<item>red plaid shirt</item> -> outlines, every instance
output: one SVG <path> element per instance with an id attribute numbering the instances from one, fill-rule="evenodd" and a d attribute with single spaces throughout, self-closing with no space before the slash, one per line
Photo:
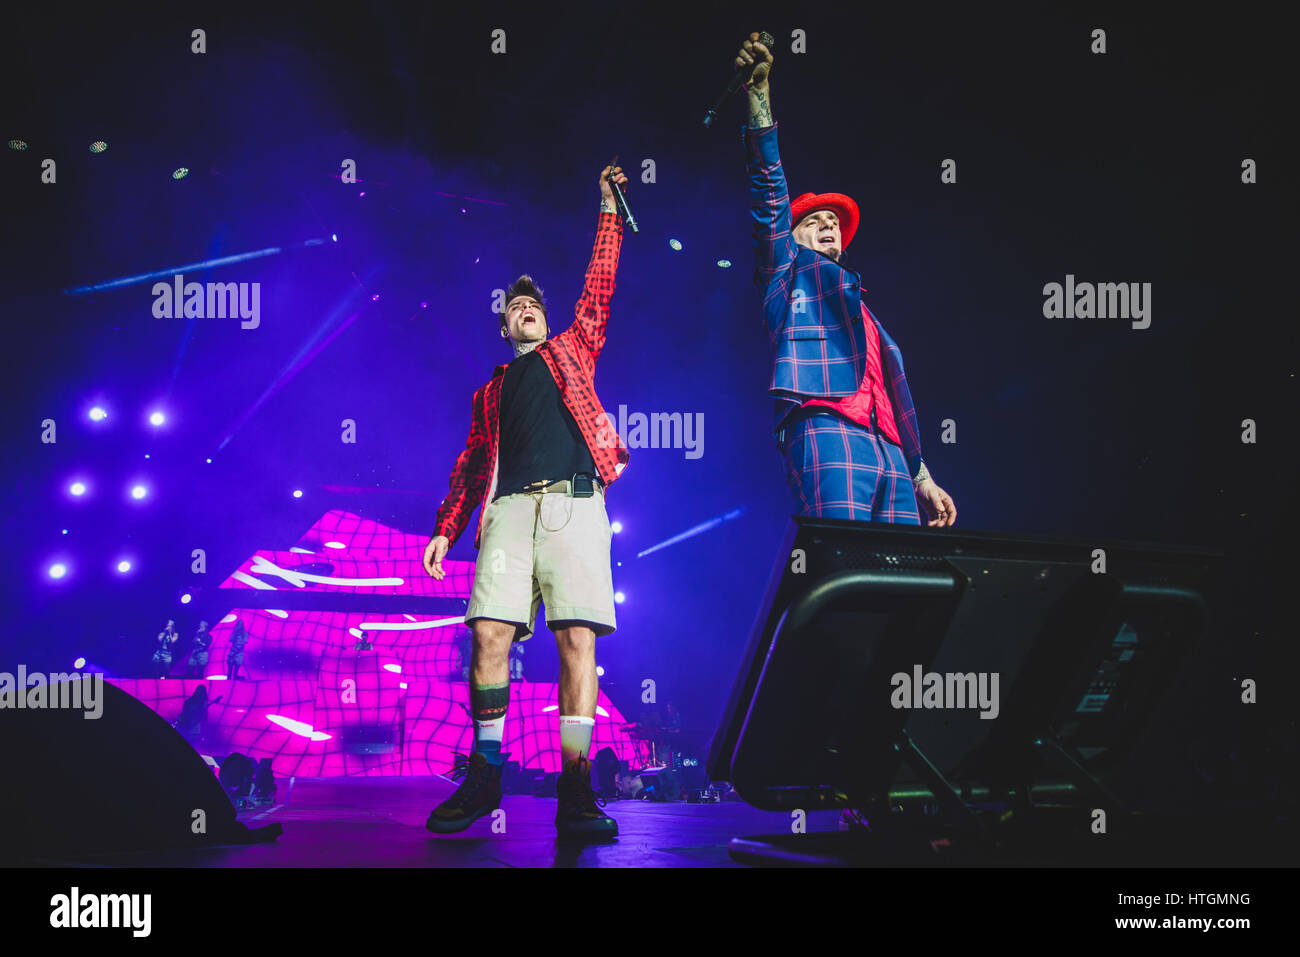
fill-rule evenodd
<path id="1" fill-rule="evenodd" d="M 537 346 L 556 383 L 564 403 L 581 430 L 603 483 L 608 487 L 618 478 L 630 456 L 594 391 L 594 367 L 604 345 L 622 238 L 622 223 L 617 213 L 600 213 L 593 251 L 586 273 L 584 291 L 575 308 L 575 320 L 564 333 Z M 444 535 L 453 545 L 468 525 L 471 514 L 483 499 L 491 503 L 497 485 L 500 396 L 506 363 L 496 367 L 491 379 L 473 395 L 471 428 L 465 450 L 459 455 L 449 481 L 449 492 L 437 511 L 434 536 Z M 481 513 L 475 537 L 475 548 L 479 546 L 482 524 Z M 563 479 L 569 476 L 540 476 L 536 478 Z"/>

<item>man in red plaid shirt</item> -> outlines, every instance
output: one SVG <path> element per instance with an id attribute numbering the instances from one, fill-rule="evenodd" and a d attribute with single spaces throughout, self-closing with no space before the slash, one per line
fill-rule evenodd
<path id="1" fill-rule="evenodd" d="M 558 782 L 557 831 L 563 837 L 614 837 L 618 825 L 600 810 L 605 803 L 591 788 L 590 748 L 597 700 L 595 637 L 612 633 L 616 627 L 610 560 L 611 531 L 604 500 L 605 490 L 619 475 L 630 457 L 594 392 L 594 366 L 603 348 L 622 239 L 622 222 L 616 211 L 610 182 L 627 183 L 620 166 L 609 166 L 600 175 L 601 205 L 594 247 L 573 324 L 552 340 L 542 291 L 527 274 L 518 278 L 506 292 L 500 333 L 513 347 L 515 360 L 497 367 L 491 380 L 474 394 L 469 438 L 456 463 L 423 562 L 430 575 L 442 580 L 444 556 L 467 526 L 474 508 L 484 502 L 474 543 L 479 550 L 472 593 L 465 620 L 474 633 L 469 689 L 475 729 L 474 752 L 459 756 L 452 774 L 465 778 L 455 793 L 430 813 L 426 828 L 440 834 L 460 832 L 498 807 L 501 799 L 502 737 L 509 696 L 509 649 L 532 634 L 539 606 L 543 602 L 560 654 L 559 719 L 563 771 Z"/>

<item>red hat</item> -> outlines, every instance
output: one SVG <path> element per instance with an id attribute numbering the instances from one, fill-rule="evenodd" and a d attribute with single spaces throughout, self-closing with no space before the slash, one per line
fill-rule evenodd
<path id="1" fill-rule="evenodd" d="M 852 198 L 840 193 L 827 193 L 823 194 L 805 193 L 794 200 L 791 206 L 791 220 L 792 228 L 798 225 L 801 219 L 811 212 L 821 208 L 830 208 L 838 215 L 840 225 L 842 249 L 847 249 L 857 230 L 860 216 L 858 206 Z"/>

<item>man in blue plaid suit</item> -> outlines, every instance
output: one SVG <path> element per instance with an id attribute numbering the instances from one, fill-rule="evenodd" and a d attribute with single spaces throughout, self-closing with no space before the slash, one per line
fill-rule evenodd
<path id="1" fill-rule="evenodd" d="M 926 510 L 929 526 L 953 525 L 957 516 L 953 499 L 932 480 L 922 460 L 916 416 L 903 368 L 901 351 L 862 301 L 861 276 L 839 263 L 858 226 L 858 205 L 843 193 L 804 194 L 791 203 L 779 154 L 768 79 L 773 57 L 754 32 L 743 45 L 735 61 L 736 68 L 754 67 L 748 84 L 749 122 L 744 135 L 748 156 L 756 263 L 755 282 L 763 296 L 763 319 L 776 356 L 769 391 L 775 402 L 775 433 L 786 462 L 787 478 L 803 515 L 920 525 L 920 506 Z"/>

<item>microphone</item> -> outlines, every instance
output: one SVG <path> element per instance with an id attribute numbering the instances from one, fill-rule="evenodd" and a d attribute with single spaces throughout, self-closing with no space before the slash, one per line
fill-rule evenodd
<path id="1" fill-rule="evenodd" d="M 639 228 L 631 211 L 620 185 L 612 179 L 612 172 L 606 178 L 611 187 L 619 213 L 627 225 L 633 233 L 639 233 Z M 617 154 L 611 162 L 611 167 L 617 166 Z"/>
<path id="2" fill-rule="evenodd" d="M 724 91 L 716 98 L 706 115 L 703 122 L 705 127 L 710 127 L 717 117 L 718 112 L 725 103 L 752 74 L 753 70 L 752 66 L 747 69 L 743 66 L 737 69 Z M 770 50 L 774 44 L 774 38 L 766 32 L 761 32 L 757 40 Z"/>

